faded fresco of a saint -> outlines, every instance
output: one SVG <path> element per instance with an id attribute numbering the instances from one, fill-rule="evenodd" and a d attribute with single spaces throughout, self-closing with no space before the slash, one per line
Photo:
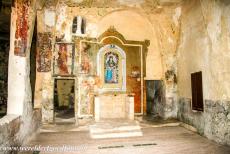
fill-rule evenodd
<path id="1" fill-rule="evenodd" d="M 59 46 L 58 57 L 57 62 L 58 60 L 58 65 L 60 73 L 61 74 L 69 74 L 68 69 L 67 62 L 68 58 L 67 51 L 67 45 L 64 44 Z"/>

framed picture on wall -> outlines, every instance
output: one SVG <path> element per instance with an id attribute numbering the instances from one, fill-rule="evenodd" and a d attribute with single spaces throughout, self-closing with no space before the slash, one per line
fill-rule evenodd
<path id="1" fill-rule="evenodd" d="M 56 76 L 72 76 L 75 74 L 73 73 L 74 67 L 74 61 L 75 53 L 74 48 L 74 43 L 56 43 L 55 46 L 53 61 L 53 75 Z"/>

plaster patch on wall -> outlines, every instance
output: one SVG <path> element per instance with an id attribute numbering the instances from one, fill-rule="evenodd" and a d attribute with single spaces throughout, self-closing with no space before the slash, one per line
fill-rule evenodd
<path id="1" fill-rule="evenodd" d="M 179 7 L 175 9 L 175 14 L 173 16 L 173 21 L 176 26 L 179 26 L 179 21 L 181 14 L 182 10 L 181 12 L 181 7 Z"/>
<path id="2" fill-rule="evenodd" d="M 53 122 L 53 115 L 54 117 L 53 110 L 53 87 L 54 83 L 53 82 L 52 77 L 49 73 L 45 73 L 43 77 L 45 78 L 43 78 L 42 91 L 42 101 L 41 99 L 42 106 L 42 121 L 45 122 Z"/>
<path id="3" fill-rule="evenodd" d="M 138 5 L 139 5 L 145 2 L 144 0 L 118 0 L 119 3 L 123 5 L 133 6 Z"/>
<path id="4" fill-rule="evenodd" d="M 57 32 L 56 35 L 57 37 L 64 36 L 63 40 L 68 41 L 66 42 L 71 42 L 71 37 L 72 37 L 71 33 L 72 23 L 71 25 L 72 21 L 71 19 L 69 22 L 68 14 L 68 10 L 67 12 L 68 7 L 65 5 L 63 4 L 65 3 L 60 3 L 57 10 L 57 14 L 56 31 Z"/>
<path id="5" fill-rule="evenodd" d="M 169 44 L 170 43 L 174 43 L 172 38 L 170 36 L 168 39 Z"/>
<path id="6" fill-rule="evenodd" d="M 72 2 L 77 3 L 81 3 L 85 0 L 71 0 Z"/>
<path id="7" fill-rule="evenodd" d="M 44 16 L 45 23 L 47 26 L 52 27 L 56 24 L 55 23 L 56 16 L 55 12 L 50 10 L 46 9 L 44 14 L 45 18 Z"/>
<path id="8" fill-rule="evenodd" d="M 87 24 L 86 30 L 86 34 L 87 34 L 91 37 L 96 38 L 98 35 L 98 28 L 97 24 L 92 23 L 88 23 L 90 24 Z"/>

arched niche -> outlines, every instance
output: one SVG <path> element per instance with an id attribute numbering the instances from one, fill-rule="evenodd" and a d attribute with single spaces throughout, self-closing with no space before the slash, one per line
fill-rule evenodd
<path id="1" fill-rule="evenodd" d="M 129 40 L 142 41 L 146 39 L 150 40 L 151 43 L 148 48 L 148 54 L 146 58 L 146 69 L 148 70 L 146 73 L 146 79 L 151 80 L 158 80 L 162 79 L 164 73 L 163 72 L 163 63 L 161 55 L 161 50 L 159 47 L 158 37 L 156 32 L 158 31 L 157 26 L 153 21 L 153 20 L 149 18 L 149 16 L 137 9 L 119 9 L 121 10 L 117 10 L 110 12 L 104 16 L 99 20 L 97 24 L 98 30 L 98 36 L 99 36 L 103 33 L 112 25 L 116 28 L 117 31 L 123 35 L 126 40 Z"/>
<path id="2" fill-rule="evenodd" d="M 100 48 L 100 49 L 97 55 L 97 75 L 101 78 L 102 84 L 101 92 L 102 91 L 117 91 L 126 92 L 126 54 L 123 49 L 122 50 L 119 46 L 112 44 L 108 44 Z"/>
<path id="3" fill-rule="evenodd" d="M 148 48 L 150 42 L 147 40 L 140 41 L 128 40 L 112 26 L 97 38 L 88 38 L 76 37 L 74 38 L 75 42 L 78 42 L 77 47 L 79 47 L 78 52 L 79 50 L 79 60 L 78 78 L 79 82 L 78 93 L 78 116 L 84 116 L 93 114 L 87 111 L 90 110 L 86 104 L 94 104 L 88 101 L 93 99 L 89 96 L 97 96 L 99 97 L 103 95 L 114 95 L 118 96 L 123 95 L 130 96 L 134 97 L 134 102 L 135 114 L 139 115 L 143 114 L 144 108 L 144 78 L 146 75 L 146 56 Z M 112 74 L 109 78 L 107 83 L 106 78 L 106 65 L 109 56 L 112 56 L 114 61 L 116 61 L 113 57 L 117 57 L 119 61 L 117 64 L 117 69 L 114 70 L 118 72 L 117 80 L 112 80 Z M 92 88 L 87 86 L 93 82 Z"/>
<path id="4" fill-rule="evenodd" d="M 116 28 L 112 26 L 98 37 L 98 42 L 103 45 L 98 52 L 97 59 L 98 75 L 100 76 L 102 83 L 102 88 L 98 91 L 103 92 L 114 92 L 112 91 L 124 92 L 130 95 L 134 95 L 134 106 L 136 114 L 143 114 L 144 106 L 144 78 L 146 75 L 146 57 L 148 49 L 150 42 L 149 40 L 138 41 L 132 40 L 126 40 L 124 36 L 115 29 Z M 105 66 L 105 61 L 103 61 L 103 57 L 107 52 L 111 51 L 115 50 L 117 54 L 120 54 L 123 61 L 120 73 L 123 73 L 119 76 L 122 77 L 122 81 L 116 85 L 118 87 L 112 87 L 115 85 L 110 85 L 105 83 L 104 77 L 106 72 L 103 72 L 102 66 Z"/>

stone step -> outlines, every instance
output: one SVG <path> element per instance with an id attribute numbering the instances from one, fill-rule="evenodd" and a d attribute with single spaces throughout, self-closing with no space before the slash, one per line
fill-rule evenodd
<path id="1" fill-rule="evenodd" d="M 138 122 L 134 121 L 130 122 L 131 121 L 127 122 L 115 121 L 111 121 L 109 122 L 102 122 L 94 124 L 89 126 L 90 134 L 91 138 L 97 139 L 112 138 L 119 138 L 130 137 L 134 137 L 143 136 L 143 134 L 141 130 L 141 128 Z"/>
<path id="2" fill-rule="evenodd" d="M 90 133 L 106 133 L 117 132 L 122 131 L 120 132 L 129 131 L 138 131 L 142 128 L 139 126 L 122 126 L 111 128 L 99 128 L 96 126 L 90 126 Z"/>
<path id="3" fill-rule="evenodd" d="M 130 131 L 127 131 L 123 132 L 119 132 L 103 133 L 96 133 L 90 134 L 91 138 L 95 139 L 99 139 L 114 138 L 119 138 L 134 137 L 138 137 L 143 136 L 143 133 L 140 131 L 132 131 L 128 132 Z"/>

